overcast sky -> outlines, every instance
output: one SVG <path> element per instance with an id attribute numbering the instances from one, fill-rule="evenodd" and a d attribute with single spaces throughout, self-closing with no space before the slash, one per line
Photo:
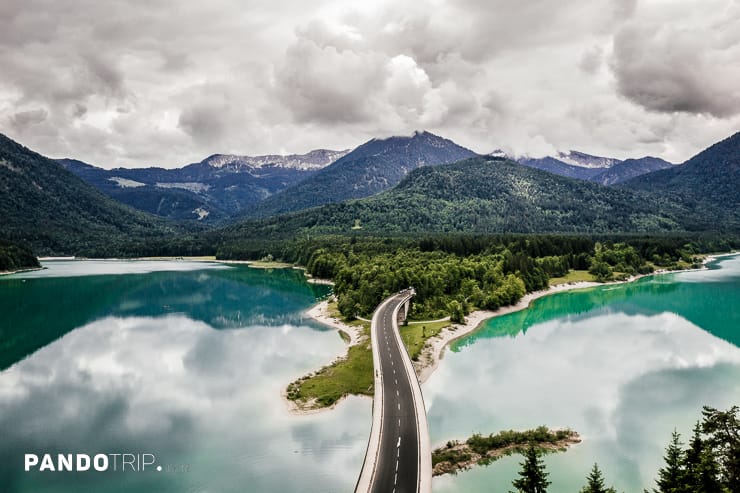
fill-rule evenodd
<path id="1" fill-rule="evenodd" d="M 656 155 L 679 163 L 707 146 L 740 130 L 740 0 L 397 0 L 379 1 L 317 0 L 127 0 L 1 0 L 0 5 L 0 131 L 39 152 L 54 157 L 74 157 L 103 167 L 155 165 L 174 168 L 216 153 L 302 153 L 315 148 L 352 148 L 371 138 L 428 129 L 481 153 L 501 148 L 513 153 L 538 155 L 571 148 L 620 158 Z"/>

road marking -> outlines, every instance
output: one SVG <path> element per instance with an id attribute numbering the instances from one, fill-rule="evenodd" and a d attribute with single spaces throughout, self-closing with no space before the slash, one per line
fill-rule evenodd
<path id="1" fill-rule="evenodd" d="M 398 467 L 399 461 L 397 458 L 396 465 L 396 472 L 398 471 Z"/>
<path id="2" fill-rule="evenodd" d="M 396 372 L 394 368 L 393 370 L 393 374 L 397 373 Z"/>
<path id="3" fill-rule="evenodd" d="M 398 383 L 397 379 L 394 379 L 395 384 L 398 385 Z"/>
<path id="4" fill-rule="evenodd" d="M 396 392 L 397 396 L 399 396 L 399 392 L 397 389 Z"/>
<path id="5" fill-rule="evenodd" d="M 399 401 L 398 406 L 398 407 L 399 412 L 401 408 L 400 403 Z"/>

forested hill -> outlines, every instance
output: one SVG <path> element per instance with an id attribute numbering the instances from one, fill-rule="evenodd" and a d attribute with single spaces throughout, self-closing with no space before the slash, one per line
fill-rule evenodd
<path id="1" fill-rule="evenodd" d="M 65 169 L 56 162 L 30 150 L 0 134 L 0 216 L 2 220 L 0 239 L 19 242 L 31 246 L 36 254 L 119 255 L 119 244 L 140 238 L 145 239 L 157 238 L 173 231 L 172 227 L 152 216 L 133 210 L 107 197 Z"/>
<path id="2" fill-rule="evenodd" d="M 680 207 L 647 194 L 609 188 L 596 184 L 562 177 L 498 158 L 478 157 L 447 165 L 420 168 L 411 172 L 396 188 L 371 198 L 326 206 L 298 213 L 255 221 L 249 221 L 221 230 L 224 238 L 265 237 L 289 237 L 301 232 L 349 232 L 353 229 L 374 233 L 439 232 L 469 232 L 484 233 L 507 232 L 569 232 L 592 233 L 643 232 L 666 232 L 684 230 L 683 219 L 687 212 Z"/>
<path id="3" fill-rule="evenodd" d="M 715 144 L 678 166 L 640 176 L 624 183 L 619 187 L 632 190 L 643 190 L 671 198 L 683 204 L 697 222 L 692 226 L 700 226 L 702 221 L 712 221 L 718 229 L 737 231 L 740 227 L 740 132 Z"/>
<path id="4" fill-rule="evenodd" d="M 249 217 L 267 217 L 272 215 L 301 210 L 326 204 L 370 196 L 395 186 L 412 170 L 421 167 L 453 162 L 476 155 L 473 151 L 460 146 L 451 141 L 427 132 L 416 132 L 410 137 L 399 136 L 382 139 L 372 139 L 304 181 L 266 199 L 249 212 Z"/>

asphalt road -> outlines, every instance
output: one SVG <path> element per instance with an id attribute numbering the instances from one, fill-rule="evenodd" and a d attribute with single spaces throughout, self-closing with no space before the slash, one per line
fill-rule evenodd
<path id="1" fill-rule="evenodd" d="M 419 429 L 413 394 L 412 385 L 418 385 L 415 374 L 409 375 L 402 359 L 408 357 L 405 347 L 399 345 L 399 340 L 393 332 L 397 330 L 397 324 L 393 317 L 394 309 L 406 299 L 406 295 L 397 295 L 388 303 L 381 306 L 377 319 L 378 323 L 371 328 L 376 334 L 379 347 L 379 370 L 382 374 L 383 386 L 383 409 L 378 457 L 370 489 L 374 493 L 417 493 L 420 469 L 419 446 Z"/>

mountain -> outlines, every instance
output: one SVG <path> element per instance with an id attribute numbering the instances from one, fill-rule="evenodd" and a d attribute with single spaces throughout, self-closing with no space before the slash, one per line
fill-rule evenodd
<path id="1" fill-rule="evenodd" d="M 310 208 L 326 204 L 370 196 L 390 188 L 397 184 L 411 171 L 420 167 L 437 165 L 456 161 L 477 155 L 472 151 L 460 146 L 451 141 L 425 131 L 417 132 L 410 136 L 397 136 L 384 139 L 372 139 L 320 171 L 313 176 L 266 199 L 247 215 L 254 217 L 263 217 Z"/>
<path id="2" fill-rule="evenodd" d="M 592 181 L 604 185 L 613 185 L 643 174 L 670 167 L 672 164 L 659 158 L 649 156 L 638 159 L 628 159 L 623 161 L 618 159 L 591 155 L 576 151 L 570 151 L 566 153 L 560 152 L 555 156 L 548 156 L 541 158 L 520 157 L 515 160 L 526 166 L 539 169 L 570 178 Z"/>
<path id="3" fill-rule="evenodd" d="M 637 159 L 629 159 L 621 161 L 589 178 L 590 180 L 600 184 L 609 186 L 624 182 L 635 177 L 674 166 L 673 164 L 660 158 L 649 156 Z"/>
<path id="4" fill-rule="evenodd" d="M 224 253 L 231 254 L 238 251 L 239 242 L 251 238 L 286 238 L 302 233 L 346 233 L 360 229 L 365 232 L 393 234 L 451 232 L 484 233 L 509 232 L 532 233 L 558 232 L 579 233 L 660 232 L 680 231 L 684 229 L 682 222 L 685 212 L 681 207 L 645 193 L 605 187 L 594 183 L 571 179 L 523 166 L 511 161 L 486 156 L 468 159 L 452 164 L 420 168 L 413 171 L 396 187 L 376 196 L 265 219 L 248 221 L 222 230 L 216 234 L 226 241 Z"/>
<path id="5" fill-rule="evenodd" d="M 590 155 L 579 151 L 570 150 L 566 152 L 559 152 L 556 157 L 559 160 L 567 164 L 584 168 L 593 169 L 598 169 L 609 168 L 620 162 L 620 160 L 613 158 Z"/>
<path id="6" fill-rule="evenodd" d="M 0 134 L 0 216 L 2 220 L 0 239 L 31 246 L 37 254 L 117 254 L 119 245 L 142 239 L 160 238 L 177 231 L 159 219 L 124 206 L 106 196 L 65 169 L 56 162 L 30 150 Z"/>
<path id="7" fill-rule="evenodd" d="M 146 212 L 175 220 L 195 220 L 209 222 L 219 221 L 255 204 L 267 197 L 311 176 L 349 152 L 320 149 L 301 155 L 280 155 L 250 156 L 215 154 L 198 163 L 175 169 L 153 168 L 133 169 L 119 168 L 111 170 L 102 169 L 76 160 L 66 159 L 58 160 L 63 166 L 114 199 Z"/>
<path id="8" fill-rule="evenodd" d="M 740 131 L 724 140 L 711 146 L 680 165 L 643 175 L 625 182 L 619 186 L 625 189 L 646 191 L 669 198 L 684 205 L 696 217 L 702 217 L 716 225 L 717 229 L 736 230 L 740 227 Z"/>
<path id="9" fill-rule="evenodd" d="M 542 158 L 535 158 L 521 157 L 516 161 L 525 166 L 538 169 L 566 177 L 583 180 L 588 180 L 604 171 L 600 168 L 587 168 L 576 165 L 568 164 L 554 157 L 547 156 Z"/>

